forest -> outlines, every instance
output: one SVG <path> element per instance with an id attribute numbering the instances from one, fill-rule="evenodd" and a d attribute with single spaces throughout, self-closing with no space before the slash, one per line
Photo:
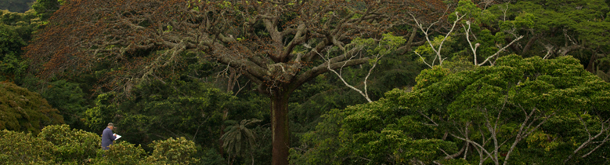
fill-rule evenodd
<path id="1" fill-rule="evenodd" d="M 498 165 L 519 164 L 610 164 L 610 56 L 610 0 L 237 0 L 1 0 L 0 8 L 0 164 L 203 164 L 207 165 L 288 164 L 378 165 L 387 164 L 443 165 L 472 164 Z M 115 123 L 113 132 L 122 136 L 107 150 L 101 149 L 102 133 L 109 123 Z"/>

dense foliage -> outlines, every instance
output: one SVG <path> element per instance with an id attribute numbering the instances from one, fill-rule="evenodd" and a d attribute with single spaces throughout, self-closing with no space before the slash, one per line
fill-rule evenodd
<path id="1" fill-rule="evenodd" d="M 518 162 L 549 164 L 561 164 L 566 162 L 596 164 L 607 162 L 605 152 L 596 150 L 606 150 L 608 139 L 590 134 L 610 135 L 608 128 L 610 97 L 610 85 L 594 75 L 584 70 L 577 60 L 571 57 L 560 57 L 556 59 L 544 60 L 538 57 L 524 59 L 515 55 L 499 58 L 494 67 L 479 67 L 471 71 L 452 73 L 447 69 L 439 67 L 423 71 L 417 78 L 418 83 L 411 92 L 400 90 L 394 90 L 387 93 L 385 98 L 373 103 L 352 106 L 342 110 L 334 110 L 324 116 L 325 120 L 319 124 L 315 131 L 307 133 L 303 147 L 305 152 L 294 152 L 294 164 L 400 164 L 421 162 L 428 164 L 439 162 L 453 163 L 466 161 L 472 164 L 486 163 L 497 164 L 514 164 Z"/>
<path id="2" fill-rule="evenodd" d="M 0 110 L 1 114 L 0 119 L 0 129 L 29 132 L 36 134 L 46 125 L 57 124 L 63 123 L 63 117 L 59 115 L 57 110 L 49 105 L 45 99 L 40 96 L 40 94 L 33 92 L 9 82 L 0 82 Z"/>
<path id="3" fill-rule="evenodd" d="M 53 147 L 54 147 L 52 143 L 43 139 L 35 137 L 31 133 L 27 133 L 4 130 L 0 131 L 0 151 L 2 151 L 0 154 L 0 161 L 6 163 L 10 162 L 16 164 L 54 164 L 53 155 Z"/>
<path id="4" fill-rule="evenodd" d="M 363 0 L 258 1 L 190 0 L 42 0 L 30 1 L 0 0 L 0 15 L 0 163 L 17 164 L 283 164 L 340 164 L 609 164 L 610 119 L 608 111 L 608 82 L 610 77 L 610 0 L 553 1 L 549 0 L 394 0 L 383 1 Z M 110 121 L 118 127 L 113 131 L 123 136 L 107 152 L 100 149 L 100 134 Z"/>
<path id="5" fill-rule="evenodd" d="M 152 143 L 153 150 L 152 154 L 148 154 L 139 146 L 123 141 L 119 141 L 109 147 L 109 150 L 102 150 L 100 144 L 101 139 L 99 135 L 81 130 L 76 129 L 72 129 L 67 125 L 55 125 L 45 127 L 40 134 L 36 136 L 29 133 L 23 133 L 12 131 L 4 130 L 0 132 L 0 159 L 3 163 L 16 164 L 81 164 L 85 163 L 90 164 L 195 164 L 200 160 L 192 157 L 197 152 L 194 142 L 181 138 L 156 141 Z"/>
<path id="6" fill-rule="evenodd" d="M 22 47 L 27 46 L 27 42 L 31 41 L 32 34 L 38 27 L 40 23 L 40 19 L 35 16 L 35 12 L 31 10 L 24 13 L 11 12 L 6 10 L 0 10 L 0 80 L 20 81 L 20 78 L 25 75 L 28 64 L 22 57 L 23 52 Z"/>
<path id="7" fill-rule="evenodd" d="M 54 14 L 46 28 L 42 29 L 33 44 L 28 45 L 26 55 L 32 62 L 31 69 L 41 70 L 38 75 L 47 79 L 87 73 L 102 66 L 111 71 L 101 76 L 105 79 L 97 84 L 117 93 L 116 97 L 129 96 L 133 87 L 160 77 L 167 78 L 180 69 L 182 64 L 187 61 L 180 54 L 193 53 L 210 61 L 221 63 L 235 70 L 256 85 L 256 90 L 270 99 L 270 112 L 273 146 L 273 164 L 288 164 L 287 160 L 290 143 L 289 111 L 288 104 L 293 91 L 321 74 L 334 70 L 379 60 L 377 59 L 393 50 L 389 49 L 382 51 L 362 51 L 367 47 L 352 43 L 358 39 L 370 39 L 366 46 L 381 43 L 389 38 L 380 34 L 399 24 L 403 24 L 413 13 L 406 14 L 403 10 L 417 9 L 438 13 L 445 5 L 439 0 L 416 0 L 412 2 L 360 0 L 356 1 L 332 1 L 320 0 L 288 2 L 260 1 L 253 2 L 243 1 L 193 1 L 187 0 L 165 1 L 161 0 L 91 1 L 67 0 Z"/>

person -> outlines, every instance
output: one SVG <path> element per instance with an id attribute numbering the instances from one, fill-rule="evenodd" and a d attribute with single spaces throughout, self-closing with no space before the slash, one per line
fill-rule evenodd
<path id="1" fill-rule="evenodd" d="M 109 123 L 106 129 L 103 130 L 102 137 L 102 149 L 104 150 L 108 150 L 108 147 L 114 143 L 112 142 L 116 139 L 116 135 L 111 131 L 115 128 L 114 127 L 113 123 Z"/>

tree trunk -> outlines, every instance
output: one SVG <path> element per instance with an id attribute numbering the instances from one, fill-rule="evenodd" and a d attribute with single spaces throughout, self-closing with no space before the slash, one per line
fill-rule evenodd
<path id="1" fill-rule="evenodd" d="M 225 126 L 224 122 L 226 121 L 228 113 L 228 110 L 226 109 L 223 110 L 223 115 L 220 131 L 220 136 L 218 137 L 221 137 L 223 136 L 225 132 L 224 133 Z M 224 150 L 223 146 L 224 142 L 221 138 L 219 138 L 219 150 L 221 157 L 224 157 Z M 229 158 L 230 160 L 230 157 Z"/>
<path id="2" fill-rule="evenodd" d="M 417 30 L 416 26 L 413 26 L 412 28 L 412 32 L 407 42 L 407 43 L 406 51 L 410 51 L 412 50 L 411 46 L 412 48 L 413 39 L 414 39 L 416 35 L 418 30 Z"/>
<path id="3" fill-rule="evenodd" d="M 586 70 L 590 72 L 591 73 L 595 74 L 594 62 L 597 60 L 597 57 L 595 52 L 593 52 L 591 56 L 588 64 Z"/>
<path id="4" fill-rule="evenodd" d="M 284 88 L 275 88 L 271 95 L 271 102 L 272 134 L 273 139 L 272 160 L 272 165 L 287 165 L 289 164 L 288 160 L 290 140 L 289 132 L 288 111 L 288 99 L 290 92 L 282 90 Z"/>
<path id="5" fill-rule="evenodd" d="M 220 137 L 219 139 L 219 152 L 221 157 L 224 157 L 224 150 L 223 146 L 224 142 Z M 223 122 L 221 125 L 220 134 L 220 136 L 221 138 L 224 134 L 225 125 L 224 124 L 224 119 Z"/>

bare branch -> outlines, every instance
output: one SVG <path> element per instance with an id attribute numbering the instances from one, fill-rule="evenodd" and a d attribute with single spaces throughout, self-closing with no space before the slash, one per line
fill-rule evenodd
<path id="1" fill-rule="evenodd" d="M 411 14 L 411 16 L 414 20 L 419 28 L 424 34 L 426 40 L 431 48 L 435 53 L 435 57 L 431 64 L 425 63 L 430 67 L 431 67 L 435 65 L 436 59 L 439 59 L 439 65 L 441 65 L 444 60 L 441 54 L 442 47 L 447 38 L 451 35 L 457 24 L 460 20 L 466 16 L 466 15 L 459 16 L 458 12 L 456 12 L 455 11 L 456 19 L 453 23 L 448 33 L 446 34 L 437 48 L 433 45 L 431 39 L 430 41 L 429 32 L 430 28 L 435 24 L 441 21 L 440 19 L 430 25 L 424 30 L 423 25 L 419 22 L 415 16 Z M 418 53 L 414 51 L 419 57 L 423 60 L 423 57 Z"/>
<path id="2" fill-rule="evenodd" d="M 431 68 L 434 67 L 432 65 L 428 64 L 422 56 L 416 51 L 413 52 L 420 57 L 420 58 L 424 63 L 425 64 Z"/>
<path id="3" fill-rule="evenodd" d="M 469 38 L 470 31 L 471 27 L 470 21 L 466 21 L 466 23 L 468 26 L 467 30 L 464 26 L 466 38 L 468 42 L 472 52 L 473 52 L 474 56 L 474 64 L 477 65 L 478 65 L 477 60 L 477 52 L 476 54 L 477 48 L 481 45 L 478 43 L 476 43 L 475 47 L 473 47 L 471 42 Z"/>
<path id="4" fill-rule="evenodd" d="M 354 90 L 361 94 L 369 103 L 373 101 L 369 98 L 369 97 L 366 91 L 366 81 L 368 78 L 372 70 L 373 70 L 377 63 L 377 60 L 371 69 L 369 71 L 364 81 L 365 85 L 364 90 L 365 90 L 364 92 L 361 90 L 353 86 L 346 82 L 346 81 L 342 76 L 341 74 L 336 71 L 332 68 L 331 67 L 330 59 L 327 60 L 327 59 L 322 56 L 323 55 L 319 53 L 319 54 L 324 61 L 329 65 L 327 65 L 327 69 L 337 75 L 338 77 L 345 85 L 353 90 Z M 350 59 L 346 61 L 345 61 L 343 66 L 339 67 L 342 69 L 348 61 L 352 60 Z M 360 48 L 354 48 L 357 49 L 362 49 Z M 330 53 L 329 51 L 328 53 Z"/>
<path id="5" fill-rule="evenodd" d="M 589 130 L 585 121 L 583 121 L 581 116 L 579 116 L 579 120 L 580 120 L 582 125 L 584 126 L 586 131 L 588 135 L 588 139 L 584 142 L 575 150 L 573 152 L 568 158 L 564 160 L 564 163 L 566 163 L 576 154 L 580 151 L 592 144 L 593 144 L 595 139 L 599 138 L 599 137 L 604 134 L 608 134 L 604 137 L 604 139 L 598 142 L 602 143 L 600 144 L 590 151 L 582 156 L 581 155 L 582 158 L 586 157 L 596 150 L 601 146 L 607 142 L 610 136 L 609 129 L 610 131 L 610 118 L 602 122 L 600 132 L 595 135 L 596 136 L 591 136 L 591 134 Z"/>
<path id="6" fill-rule="evenodd" d="M 418 113 L 433 123 L 433 126 L 439 126 L 436 122 L 426 115 L 421 111 L 418 111 Z"/>
<path id="7" fill-rule="evenodd" d="M 484 61 L 477 66 L 481 66 L 488 62 L 489 60 L 490 59 L 495 56 L 496 56 L 501 52 L 502 52 L 508 47 L 517 41 L 523 38 L 523 36 L 520 36 L 514 40 L 499 50 L 494 54 L 485 59 L 485 61 Z"/>
<path id="8" fill-rule="evenodd" d="M 467 142 L 473 145 L 479 149 L 486 155 L 489 157 L 493 158 L 492 154 L 487 151 L 484 146 L 483 146 L 476 142 L 469 139 L 468 139 L 454 135 L 455 134 L 450 133 L 450 135 L 454 137 Z"/>
<path id="9" fill-rule="evenodd" d="M 552 116 L 556 113 L 554 112 L 549 115 L 545 115 L 543 120 L 538 123 L 534 128 L 531 128 L 531 126 L 537 119 L 535 118 L 530 121 L 530 120 L 534 113 L 536 113 L 537 108 L 532 108 L 532 111 L 528 114 L 527 115 L 525 119 L 522 123 L 513 143 L 509 149 L 504 160 L 504 165 L 507 165 L 510 157 L 510 155 L 514 150 L 519 142 L 524 139 L 528 136 L 535 131 L 543 124 Z M 527 123 L 530 122 L 529 124 Z"/>

